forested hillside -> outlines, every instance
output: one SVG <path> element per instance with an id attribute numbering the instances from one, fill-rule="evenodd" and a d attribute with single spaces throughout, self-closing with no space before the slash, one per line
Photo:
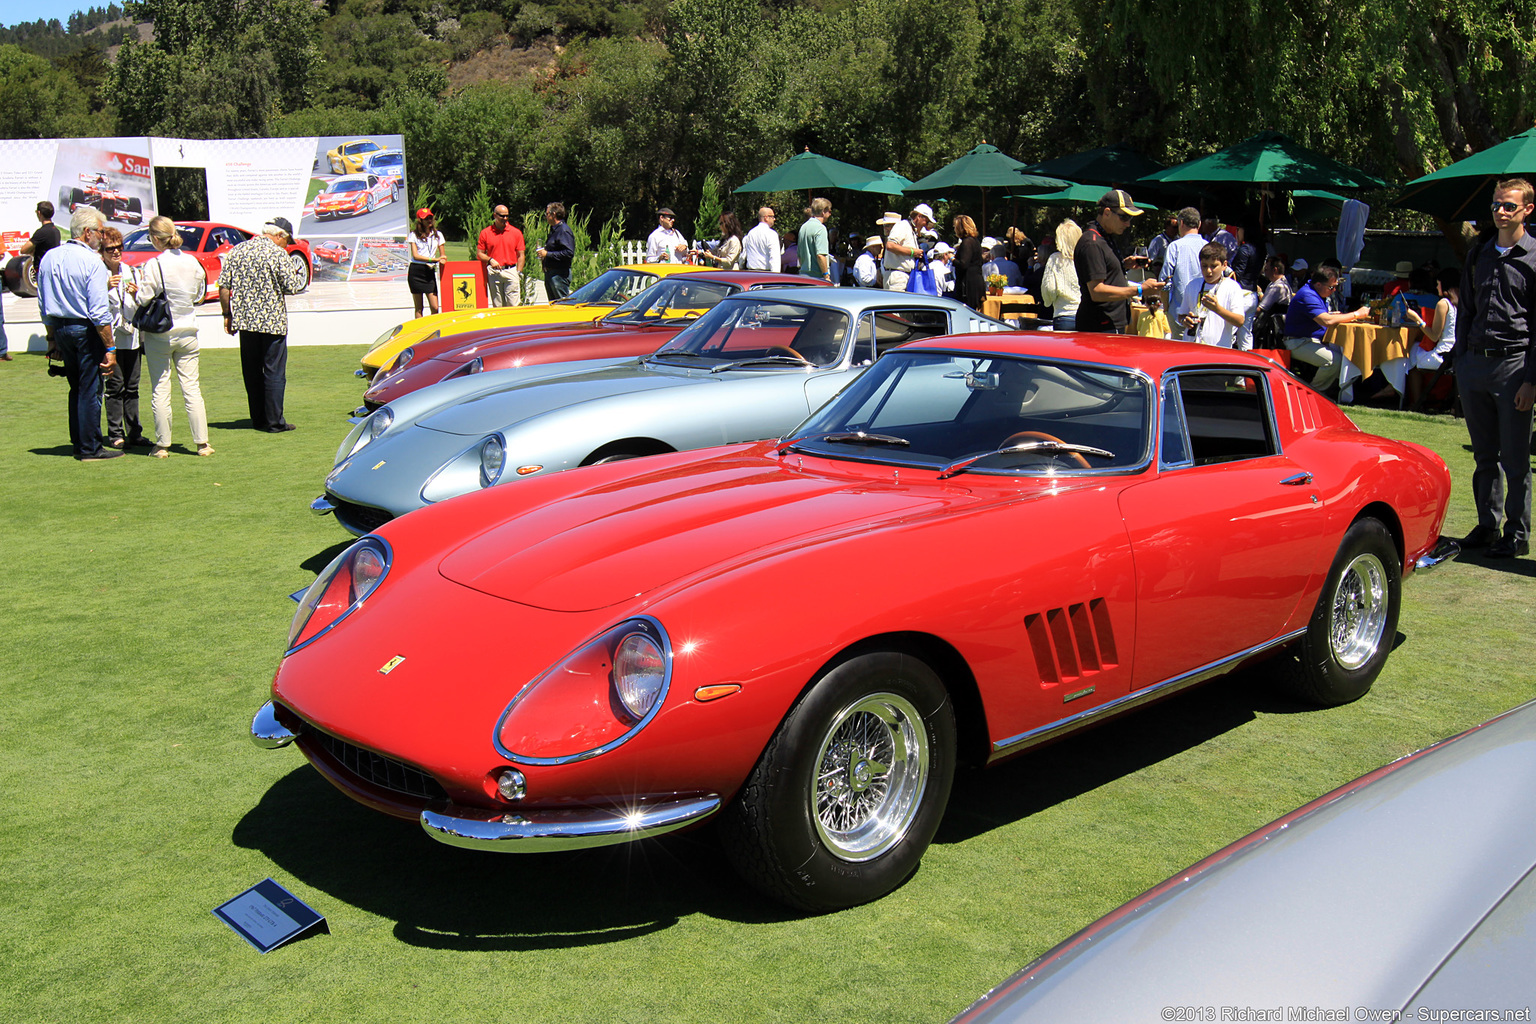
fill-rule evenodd
<path id="1" fill-rule="evenodd" d="M 1213 5 L 1199 0 L 951 0 L 546 0 L 130 0 L 86 15 L 55 33 L 36 25 L 10 28 L 0 49 L 0 131 L 10 137 L 108 134 L 214 136 L 404 133 L 414 188 L 427 189 L 452 225 L 484 180 L 491 196 L 521 210 L 558 198 L 603 219 L 623 209 L 637 227 L 656 202 L 674 205 L 689 224 L 705 175 L 713 172 L 728 190 L 805 147 L 870 167 L 920 177 L 984 139 L 1026 161 L 1123 140 L 1170 163 L 1270 128 L 1392 181 L 1403 181 L 1531 127 L 1536 115 L 1536 0 L 1342 5 L 1325 0 Z"/>

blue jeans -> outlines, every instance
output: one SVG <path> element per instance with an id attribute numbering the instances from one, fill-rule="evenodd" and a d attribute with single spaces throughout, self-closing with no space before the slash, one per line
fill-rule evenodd
<path id="1" fill-rule="evenodd" d="M 105 347 L 95 326 L 77 322 L 58 324 L 54 332 L 54 346 L 62 357 L 69 386 L 69 427 L 71 444 L 76 458 L 94 457 L 102 454 L 101 425 L 103 378 L 100 367 L 106 356 Z"/>
<path id="2" fill-rule="evenodd" d="M 1071 314 L 1054 316 L 1052 327 L 1054 331 L 1061 332 L 1070 332 L 1076 330 L 1076 318 L 1075 313 Z"/>

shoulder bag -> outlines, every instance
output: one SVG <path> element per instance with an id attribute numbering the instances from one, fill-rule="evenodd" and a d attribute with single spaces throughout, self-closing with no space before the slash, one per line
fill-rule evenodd
<path id="1" fill-rule="evenodd" d="M 161 334 L 168 333 L 174 325 L 168 298 L 166 293 L 163 268 L 158 257 L 154 261 L 160 270 L 161 286 L 160 291 L 146 303 L 138 307 L 132 319 L 132 327 L 146 333 Z"/>

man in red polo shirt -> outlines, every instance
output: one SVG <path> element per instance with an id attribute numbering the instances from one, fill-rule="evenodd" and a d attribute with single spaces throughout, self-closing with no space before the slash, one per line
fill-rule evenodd
<path id="1" fill-rule="evenodd" d="M 520 278 L 525 262 L 525 241 L 522 231 L 510 224 L 507 206 L 499 205 L 493 209 L 493 223 L 479 234 L 477 242 L 477 256 L 484 268 L 490 302 L 493 307 L 519 305 L 520 301 Z"/>

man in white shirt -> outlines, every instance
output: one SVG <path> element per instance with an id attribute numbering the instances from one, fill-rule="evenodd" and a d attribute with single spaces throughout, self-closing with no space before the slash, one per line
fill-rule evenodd
<path id="1" fill-rule="evenodd" d="M 883 243 L 879 234 L 867 237 L 864 250 L 854 262 L 853 275 L 857 286 L 868 288 L 880 288 L 880 261 L 883 255 Z"/>
<path id="2" fill-rule="evenodd" d="M 933 212 L 927 204 L 918 204 L 907 218 L 893 225 L 885 244 L 882 264 L 885 276 L 884 286 L 886 290 L 905 291 L 910 273 L 915 269 L 917 259 L 921 254 L 918 239 L 918 234 L 933 223 Z"/>
<path id="3" fill-rule="evenodd" d="M 675 214 L 670 208 L 663 207 L 658 212 L 658 226 L 649 236 L 647 242 L 647 262 L 685 262 L 688 246 L 683 235 L 674 228 Z"/>
<path id="4" fill-rule="evenodd" d="M 778 273 L 782 271 L 782 247 L 775 228 L 775 214 L 772 208 L 765 206 L 758 211 L 759 221 L 746 235 L 742 245 L 745 270 Z"/>

